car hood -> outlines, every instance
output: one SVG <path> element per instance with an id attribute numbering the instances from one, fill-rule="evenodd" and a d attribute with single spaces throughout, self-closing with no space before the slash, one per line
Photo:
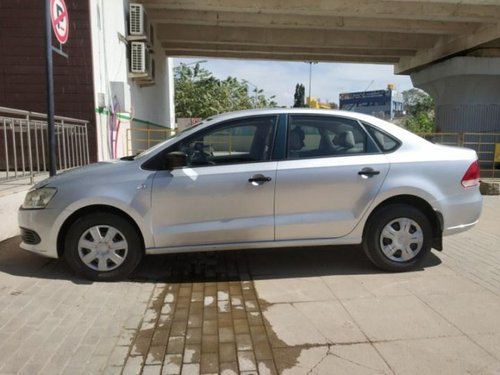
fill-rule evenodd
<path id="1" fill-rule="evenodd" d="M 46 186 L 56 186 L 65 183 L 69 181 L 73 182 L 78 181 L 89 181 L 115 172 L 119 169 L 130 166 L 131 161 L 113 160 L 112 161 L 100 162 L 81 167 L 79 167 L 62 172 L 56 175 L 43 180 L 34 185 L 34 188 L 40 188 Z"/>

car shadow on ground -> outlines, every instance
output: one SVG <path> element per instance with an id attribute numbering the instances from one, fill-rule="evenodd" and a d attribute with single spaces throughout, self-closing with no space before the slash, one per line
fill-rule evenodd
<path id="1" fill-rule="evenodd" d="M 238 280 L 254 280 L 288 278 L 302 278 L 323 276 L 373 274 L 386 273 L 374 267 L 366 257 L 361 246 L 329 246 L 331 247 L 269 249 L 249 250 L 236 250 L 216 252 L 193 253 L 147 256 L 131 277 L 132 280 L 183 282 L 190 280 L 195 282 L 223 280 L 227 281 Z M 438 266 L 442 261 L 432 252 L 420 267 L 410 272 L 417 272 L 422 271 L 426 268 Z"/>
<path id="2" fill-rule="evenodd" d="M 145 256 L 142 262 L 127 281 L 134 282 L 194 282 L 273 279 L 280 278 L 298 278 L 323 276 L 377 274 L 386 272 L 377 269 L 369 262 L 360 246 L 338 246 L 337 247 L 295 248 L 222 251 L 218 252 L 203 252 Z M 71 271 L 64 261 L 47 258 L 20 249 L 20 236 L 0 242 L 0 271 L 12 275 L 26 277 L 67 280 L 77 284 L 88 284 L 92 282 L 77 276 Z M 432 251 L 421 267 L 410 272 L 419 272 L 431 267 L 437 267 L 441 262 L 436 253 Z"/>
<path id="3" fill-rule="evenodd" d="M 76 284 L 91 284 L 92 282 L 77 276 L 71 271 L 63 259 L 53 259 L 38 255 L 24 250 L 20 248 L 21 238 L 19 235 L 0 242 L 0 273 L 6 273 L 14 276 L 44 279 L 61 280 L 65 280 L 70 281 Z"/>

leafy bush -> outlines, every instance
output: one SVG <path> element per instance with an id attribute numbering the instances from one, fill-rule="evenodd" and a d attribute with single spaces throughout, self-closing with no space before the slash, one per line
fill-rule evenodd
<path id="1" fill-rule="evenodd" d="M 223 80 L 215 78 L 211 72 L 197 64 L 193 68 L 185 64 L 181 64 L 174 69 L 175 73 L 175 104 L 177 117 L 186 117 L 191 118 L 195 117 L 204 118 L 220 113 L 245 109 L 271 107 L 276 107 L 277 103 L 273 100 L 274 96 L 268 98 L 264 95 L 262 90 L 256 87 L 251 91 L 252 95 L 249 95 L 249 88 L 247 82 L 233 77 L 229 77 Z"/>
<path id="2" fill-rule="evenodd" d="M 435 112 L 434 107 L 435 107 L 433 99 L 428 94 L 421 90 L 415 88 L 403 92 L 403 94 L 407 116 L 403 124 L 405 128 L 415 133 L 429 133 L 435 131 Z"/>

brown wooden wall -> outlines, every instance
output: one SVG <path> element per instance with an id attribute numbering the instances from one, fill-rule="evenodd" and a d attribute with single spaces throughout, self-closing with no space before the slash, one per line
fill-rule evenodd
<path id="1" fill-rule="evenodd" d="M 0 106 L 47 113 L 46 86 L 44 0 L 0 0 Z M 89 145 L 91 161 L 97 161 L 97 152 L 92 62 L 89 0 L 66 0 L 70 21 L 69 40 L 62 48 L 69 56 L 68 60 L 55 53 L 53 55 L 54 66 L 55 114 L 89 121 Z M 53 45 L 57 46 L 58 42 L 53 34 Z"/>

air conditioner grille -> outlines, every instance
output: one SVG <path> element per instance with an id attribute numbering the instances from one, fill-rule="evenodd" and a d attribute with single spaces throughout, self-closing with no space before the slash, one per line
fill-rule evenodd
<path id="1" fill-rule="evenodd" d="M 129 18 L 130 26 L 130 35 L 144 35 L 144 12 L 142 4 L 130 4 L 130 14 Z"/>
<path id="2" fill-rule="evenodd" d="M 146 47 L 145 43 L 141 42 L 131 42 L 131 73 L 146 73 Z"/>

